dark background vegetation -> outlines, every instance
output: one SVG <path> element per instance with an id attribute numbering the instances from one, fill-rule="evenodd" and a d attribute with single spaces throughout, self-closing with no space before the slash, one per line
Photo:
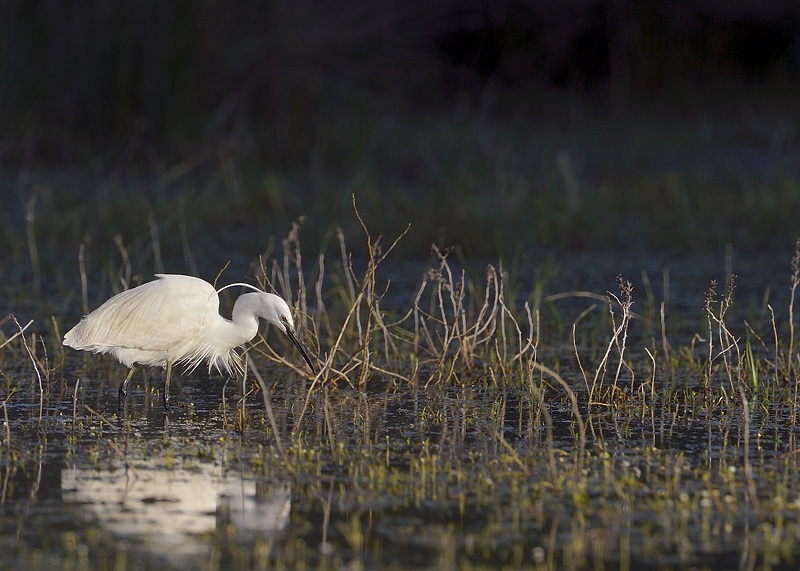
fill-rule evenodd
<path id="1" fill-rule="evenodd" d="M 335 224 L 357 237 L 350 196 L 354 195 L 371 230 L 392 236 L 413 223 L 402 247 L 408 255 L 425 256 L 431 243 L 459 246 L 469 256 L 513 255 L 538 249 L 644 249 L 675 252 L 732 246 L 747 251 L 792 246 L 800 204 L 798 77 L 800 73 L 800 9 L 795 1 L 538 0 L 361 2 L 173 0 L 68 1 L 64 0 L 3 0 L 0 21 L 0 172 L 4 198 L 2 239 L 6 272 L 28 259 L 33 238 L 46 271 L 75 267 L 81 241 L 106 265 L 119 257 L 112 238 L 119 234 L 143 273 L 155 270 L 151 228 L 158 229 L 168 270 L 187 271 L 186 237 L 204 275 L 233 259 L 248 263 L 303 216 L 306 242 L 314 251 Z"/>

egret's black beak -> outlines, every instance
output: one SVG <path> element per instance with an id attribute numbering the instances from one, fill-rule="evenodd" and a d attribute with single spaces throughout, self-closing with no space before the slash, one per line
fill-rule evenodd
<path id="1" fill-rule="evenodd" d="M 287 324 L 284 324 L 286 334 L 299 350 L 311 369 L 315 376 L 316 374 L 316 370 L 305 348 L 296 336 L 293 329 Z"/>

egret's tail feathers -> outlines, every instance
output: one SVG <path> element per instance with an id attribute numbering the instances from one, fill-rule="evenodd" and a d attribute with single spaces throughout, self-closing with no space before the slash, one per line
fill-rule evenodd
<path id="1" fill-rule="evenodd" d="M 82 321 L 66 333 L 63 340 L 63 345 L 80 350 L 86 347 L 85 337 L 82 333 L 82 325 L 83 321 Z"/>

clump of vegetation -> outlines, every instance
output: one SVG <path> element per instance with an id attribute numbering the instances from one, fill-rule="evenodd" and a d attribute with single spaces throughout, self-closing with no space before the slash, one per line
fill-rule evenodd
<path id="1" fill-rule="evenodd" d="M 314 279 L 305 278 L 296 229 L 284 243 L 283 264 L 259 265 L 263 284 L 299 294 L 295 302 L 305 320 L 306 333 L 324 365 L 318 375 L 293 396 L 284 395 L 287 418 L 270 428 L 284 441 L 279 459 L 267 452 L 259 461 L 264 470 L 325 475 L 312 489 L 338 510 L 355 558 L 363 562 L 385 546 L 381 537 L 363 538 L 364 515 L 379 504 L 381 517 L 390 519 L 433 503 L 446 515 L 442 525 L 419 523 L 440 533 L 437 555 L 451 566 L 505 564 L 572 568 L 593 567 L 610 560 L 625 566 L 653 559 L 670 565 L 711 564 L 708 553 L 748 561 L 747 566 L 779 564 L 798 553 L 798 501 L 790 491 L 798 484 L 792 458 L 796 454 L 797 386 L 792 320 L 800 254 L 798 241 L 792 266 L 788 315 L 782 320 L 773 313 L 766 332 L 731 321 L 736 288 L 732 274 L 719 298 L 715 281 L 709 286 L 704 307 L 704 325 L 684 348 L 668 340 L 669 318 L 662 309 L 660 325 L 635 314 L 634 285 L 620 276 L 617 291 L 605 294 L 607 312 L 592 324 L 585 321 L 594 308 L 581 312 L 570 326 L 543 336 L 541 303 L 519 297 L 502 267 L 488 266 L 483 281 L 471 281 L 446 252 L 436 249 L 408 308 L 383 308 L 391 283 L 380 278 L 381 265 L 397 242 L 383 250 L 360 217 L 370 253 L 360 274 L 341 241 L 342 258 L 332 264 L 320 257 Z M 399 440 L 389 437 L 388 414 L 404 404 L 412 407 L 410 436 Z M 292 365 L 261 342 L 253 348 L 255 363 L 265 359 Z M 593 347 L 580 346 L 581 329 L 591 329 Z M 516 540 L 501 541 L 488 531 L 494 526 Z M 663 339 L 647 338 L 639 329 L 658 330 Z M 326 491 L 327 481 L 348 483 Z M 415 531 L 403 540 L 414 543 Z"/>

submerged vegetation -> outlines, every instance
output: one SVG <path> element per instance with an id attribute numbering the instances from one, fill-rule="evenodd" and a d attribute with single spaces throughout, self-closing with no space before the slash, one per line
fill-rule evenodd
<path id="1" fill-rule="evenodd" d="M 254 282 L 283 296 L 296 310 L 298 331 L 321 365 L 313 379 L 291 352 L 273 350 L 264 335 L 248 348 L 245 383 L 190 376 L 182 381 L 178 409 L 164 418 L 159 405 L 160 380 L 146 380 L 143 393 L 120 415 L 110 395 L 124 372 L 109 359 L 66 354 L 59 341 L 69 320 L 55 315 L 43 332 L 10 317 L 3 322 L 4 433 L 0 455 L 2 540 L 13 566 L 118 569 L 155 565 L 208 568 L 501 568 L 556 569 L 726 567 L 769 569 L 793 566 L 800 553 L 800 476 L 798 469 L 798 350 L 794 328 L 795 297 L 800 278 L 800 240 L 788 271 L 787 302 L 782 310 L 766 300 L 756 321 L 736 307 L 736 276 L 710 283 L 693 319 L 671 313 L 649 288 L 643 302 L 632 282 L 622 275 L 610 292 L 547 292 L 546 277 L 524 289 L 503 263 L 486 265 L 483 274 L 463 266 L 452 251 L 435 248 L 410 297 L 394 292 L 393 275 L 384 269 L 404 235 L 390 241 L 374 236 L 353 198 L 354 215 L 364 237 L 363 256 L 351 255 L 342 231 L 333 234 L 335 256 L 323 252 L 311 263 L 301 255 L 300 225 L 294 225 L 275 256 L 261 258 L 253 267 Z M 228 503 L 215 505 L 207 529 L 188 531 L 176 541 L 193 546 L 183 559 L 152 537 L 115 523 L 113 497 L 119 493 L 120 522 L 139 511 L 166 534 L 181 531 L 181 487 L 213 482 L 227 490 L 219 498 L 232 498 L 228 479 L 235 470 L 256 487 L 242 498 L 269 512 L 271 525 L 248 526 Z M 37 520 L 62 501 L 68 512 L 44 538 L 36 533 Z M 130 256 L 119 244 L 119 275 L 131 283 Z M 137 493 L 137 481 L 159 486 Z"/>

